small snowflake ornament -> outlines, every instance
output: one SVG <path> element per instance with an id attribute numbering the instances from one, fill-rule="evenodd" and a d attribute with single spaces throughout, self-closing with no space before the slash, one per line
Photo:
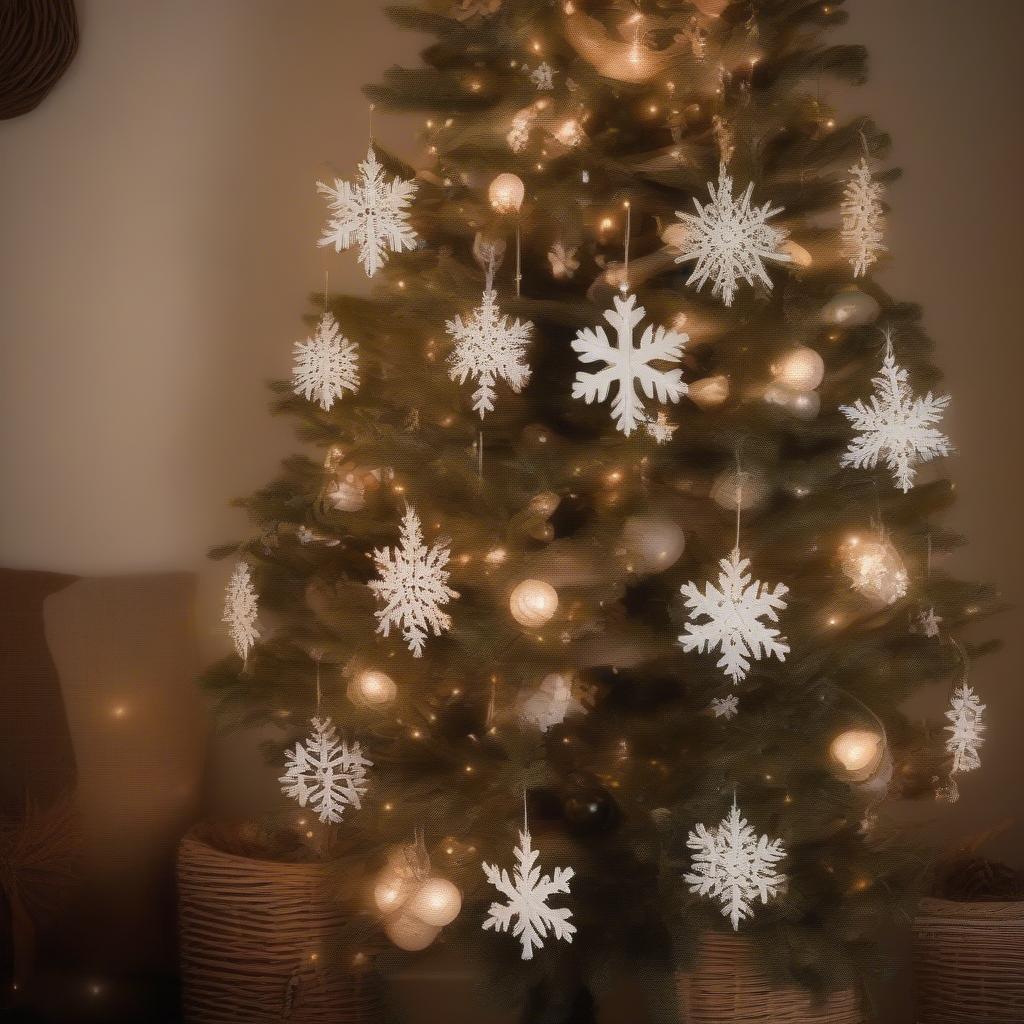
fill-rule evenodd
<path id="1" fill-rule="evenodd" d="M 714 183 L 707 183 L 711 201 L 704 206 L 694 197 L 695 215 L 677 210 L 676 215 L 687 227 L 686 248 L 676 258 L 676 263 L 697 260 L 687 284 L 696 284 L 698 291 L 708 280 L 712 280 L 712 295 L 721 297 L 725 306 L 731 307 L 740 279 L 752 286 L 758 280 L 768 289 L 773 288 L 764 261 L 791 262 L 791 255 L 779 249 L 787 233 L 767 224 L 767 220 L 783 211 L 766 203 L 761 207 L 751 207 L 753 182 L 739 200 L 733 194 L 733 182 L 723 162 L 720 166 L 717 190 Z"/>
<path id="2" fill-rule="evenodd" d="M 886 250 L 884 243 L 884 212 L 881 201 L 885 186 L 873 180 L 866 158 L 862 157 L 859 162 L 850 169 L 850 177 L 846 185 L 840 211 L 842 218 L 841 238 L 844 254 L 852 265 L 854 278 L 866 275 L 869 267 L 876 262 L 880 253 Z"/>
<path id="3" fill-rule="evenodd" d="M 645 427 L 647 434 L 659 445 L 668 443 L 678 429 L 678 425 L 670 422 L 665 411 L 659 411 L 658 415 L 656 420 L 648 420 Z"/>
<path id="4" fill-rule="evenodd" d="M 939 635 L 942 618 L 936 614 L 934 607 L 921 610 L 916 617 L 911 627 L 911 632 L 921 635 L 927 638 L 934 638 Z"/>
<path id="5" fill-rule="evenodd" d="M 986 705 L 981 704 L 979 699 L 970 686 L 962 684 L 954 692 L 949 709 L 944 716 L 952 723 L 944 729 L 951 734 L 946 741 L 946 751 L 953 755 L 952 774 L 971 771 L 979 767 L 981 763 L 979 751 L 983 744 L 985 727 L 982 720 Z"/>
<path id="6" fill-rule="evenodd" d="M 481 304 L 464 323 L 460 315 L 446 324 L 447 333 L 455 340 L 455 347 L 449 358 L 451 379 L 463 385 L 470 376 L 479 384 L 473 395 L 473 408 L 483 420 L 485 413 L 494 409 L 495 385 L 498 380 L 506 382 L 514 393 L 519 393 L 529 380 L 531 371 L 523 360 L 533 326 L 530 322 L 513 321 L 501 315 L 495 291 L 489 287 L 484 291 Z"/>
<path id="7" fill-rule="evenodd" d="M 510 149 L 514 153 L 520 153 L 528 144 L 534 118 L 533 109 L 528 107 L 526 111 L 520 111 L 513 119 L 511 128 L 505 137 Z"/>
<path id="8" fill-rule="evenodd" d="M 848 418 L 857 434 L 839 460 L 843 467 L 875 468 L 882 459 L 893 474 L 895 485 L 905 493 L 913 486 L 918 464 L 953 451 L 949 440 L 937 427 L 950 400 L 949 396 L 934 397 L 930 392 L 923 398 L 914 398 L 908 382 L 908 371 L 895 362 L 891 331 L 887 330 L 885 354 L 880 374 L 873 379 L 874 391 L 867 403 L 859 399 L 851 406 L 840 406 L 840 411 Z"/>
<path id="9" fill-rule="evenodd" d="M 542 733 L 547 732 L 550 728 L 563 722 L 567 716 L 585 713 L 585 709 L 581 702 L 574 697 L 571 679 L 559 673 L 552 673 L 545 677 L 536 689 L 525 689 L 520 691 L 516 701 L 516 710 L 520 721 L 538 728 Z"/>
<path id="10" fill-rule="evenodd" d="M 530 73 L 530 78 L 536 87 L 538 91 L 552 91 L 554 88 L 554 77 L 558 72 L 545 62 L 543 62 Z"/>
<path id="11" fill-rule="evenodd" d="M 572 278 L 580 265 L 577 255 L 577 247 L 568 248 L 560 241 L 556 241 L 552 246 L 547 255 L 553 278 L 560 280 L 567 280 Z"/>
<path id="12" fill-rule="evenodd" d="M 636 295 L 613 296 L 614 309 L 604 311 L 604 317 L 615 330 L 616 344 L 611 344 L 603 327 L 581 329 L 572 344 L 582 363 L 605 362 L 607 367 L 596 372 L 577 371 L 572 391 L 572 398 L 581 398 L 588 404 L 606 401 L 613 383 L 618 390 L 610 408 L 618 430 L 628 437 L 632 431 L 649 421 L 637 389 L 649 398 L 656 396 L 659 402 L 677 402 L 689 389 L 683 381 L 681 369 L 657 369 L 653 363 L 679 363 L 689 336 L 661 327 L 647 326 L 637 347 L 633 345 L 634 330 L 646 314 L 644 307 L 636 305 Z"/>
<path id="13" fill-rule="evenodd" d="M 547 903 L 552 895 L 569 892 L 569 883 L 574 875 L 573 868 L 555 868 L 553 875 L 541 875 L 541 868 L 536 864 L 540 853 L 533 849 L 531 835 L 524 815 L 524 827 L 519 833 L 519 845 L 515 850 L 516 867 L 511 878 L 505 869 L 485 863 L 482 867 L 488 881 L 507 901 L 503 903 L 493 902 L 482 926 L 483 930 L 509 931 L 520 940 L 523 960 L 532 960 L 535 949 L 541 949 L 549 933 L 556 939 L 571 943 L 577 928 L 569 922 L 573 914 L 567 908 L 550 908 Z"/>
<path id="14" fill-rule="evenodd" d="M 734 797 L 731 813 L 716 827 L 709 830 L 702 823 L 689 833 L 687 845 L 692 852 L 691 871 L 683 876 L 692 893 L 718 900 L 722 906 L 722 915 L 730 919 L 734 931 L 738 931 L 739 922 L 753 916 L 753 903 L 759 898 L 763 904 L 776 897 L 787 883 L 786 875 L 776 871 L 774 866 L 786 856 L 782 840 L 757 835 L 741 814 Z"/>
<path id="15" fill-rule="evenodd" d="M 318 324 L 314 335 L 303 342 L 296 342 L 294 346 L 293 391 L 309 400 L 315 400 L 324 411 L 329 411 L 336 400 L 340 400 L 346 391 L 356 392 L 359 385 L 357 346 L 342 335 L 339 326 L 330 312 L 325 312 Z"/>
<path id="16" fill-rule="evenodd" d="M 422 657 L 425 640 L 430 633 L 437 636 L 451 627 L 451 618 L 440 609 L 459 594 L 447 585 L 450 574 L 446 568 L 450 555 L 448 545 L 440 542 L 428 548 L 423 542 L 421 522 L 411 505 L 403 515 L 400 546 L 393 549 L 374 549 L 374 561 L 381 578 L 367 584 L 378 600 L 384 602 L 384 607 L 375 613 L 378 623 L 377 632 L 388 638 L 392 627 L 402 628 L 404 639 L 416 658 Z"/>
<path id="17" fill-rule="evenodd" d="M 723 718 L 728 721 L 738 715 L 738 697 L 734 694 L 729 694 L 724 697 L 716 698 L 712 699 L 709 705 L 709 709 L 715 718 Z"/>
<path id="18" fill-rule="evenodd" d="M 228 624 L 230 636 L 239 655 L 244 661 L 260 635 L 257 625 L 258 609 L 258 598 L 252 579 L 249 564 L 240 561 L 236 566 L 231 576 L 225 592 L 225 602 L 222 621 Z"/>
<path id="19" fill-rule="evenodd" d="M 298 802 L 301 807 L 311 806 L 323 823 L 337 823 L 342 820 L 346 807 L 351 806 L 358 810 L 361 806 L 360 797 L 367 792 L 367 769 L 373 763 L 364 757 L 357 741 L 350 746 L 344 741 L 339 741 L 331 718 L 313 717 L 311 721 L 312 731 L 305 744 L 297 742 L 294 750 L 286 753 L 286 773 L 279 779 L 284 794 Z"/>
<path id="20" fill-rule="evenodd" d="M 748 559 L 741 559 L 739 549 L 735 548 L 728 559 L 721 559 L 718 588 L 706 581 L 703 595 L 691 581 L 681 586 L 690 620 L 685 627 L 685 633 L 678 638 L 686 652 L 721 650 L 721 657 L 717 664 L 735 684 L 747 676 L 751 661 L 773 656 L 783 662 L 790 649 L 787 641 L 777 630 L 761 622 L 762 617 L 777 623 L 778 611 L 786 608 L 788 588 L 781 583 L 770 589 L 760 581 L 751 582 Z"/>
<path id="21" fill-rule="evenodd" d="M 336 253 L 349 248 L 353 241 L 359 246 L 359 260 L 370 278 L 387 262 L 388 251 L 399 252 L 416 248 L 417 235 L 408 223 L 408 208 L 416 189 L 416 183 L 395 177 L 389 184 L 384 178 L 384 169 L 377 159 L 371 142 L 366 160 L 359 164 L 360 180 L 355 184 L 335 178 L 333 186 L 318 181 L 317 191 L 327 197 L 331 215 L 318 244 L 322 247 L 334 245 Z"/>

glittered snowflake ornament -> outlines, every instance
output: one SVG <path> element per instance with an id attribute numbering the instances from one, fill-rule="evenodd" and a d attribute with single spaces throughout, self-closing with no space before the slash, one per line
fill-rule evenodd
<path id="1" fill-rule="evenodd" d="M 404 639 L 415 657 L 422 657 L 425 642 L 429 634 L 438 636 L 451 627 L 451 618 L 441 608 L 459 594 L 447 585 L 450 574 L 446 567 L 450 557 L 448 545 L 442 542 L 429 547 L 424 544 L 420 519 L 411 505 L 403 516 L 399 546 L 393 549 L 374 549 L 374 561 L 381 578 L 369 582 L 368 586 L 384 607 L 375 612 L 378 623 L 377 632 L 388 638 L 392 627 L 401 628 Z"/>
<path id="2" fill-rule="evenodd" d="M 359 164 L 360 177 L 356 184 L 335 178 L 333 186 L 318 181 L 316 190 L 327 197 L 331 215 L 318 243 L 321 247 L 334 246 L 336 252 L 348 249 L 354 242 L 359 248 L 359 260 L 370 278 L 387 262 L 389 251 L 399 252 L 416 248 L 417 235 L 408 223 L 408 208 L 416 189 L 416 183 L 394 177 L 390 183 L 385 180 L 383 166 L 378 162 L 371 143 L 365 161 Z"/>
<path id="3" fill-rule="evenodd" d="M 330 717 L 313 717 L 311 721 L 312 731 L 304 744 L 298 741 L 294 749 L 286 753 L 286 773 L 279 779 L 284 794 L 297 801 L 301 807 L 309 806 L 316 812 L 321 822 L 334 824 L 341 821 L 346 808 L 350 806 L 357 810 L 361 807 L 361 796 L 367 792 L 367 770 L 373 763 L 364 757 L 358 741 L 349 746 L 347 742 L 338 740 L 335 727 Z"/>
<path id="4" fill-rule="evenodd" d="M 356 392 L 359 385 L 357 346 L 341 334 L 339 326 L 330 312 L 325 312 L 318 324 L 313 336 L 302 342 L 296 342 L 294 348 L 293 389 L 295 394 L 317 402 L 324 411 L 329 411 L 335 402 L 343 397 L 345 391 Z"/>
<path id="5" fill-rule="evenodd" d="M 791 255 L 779 249 L 787 234 L 766 222 L 783 210 L 766 203 L 761 207 L 751 207 L 753 183 L 749 184 L 745 193 L 737 199 L 733 193 L 733 181 L 723 162 L 720 167 L 717 189 L 714 183 L 707 183 L 711 201 L 704 206 L 694 197 L 695 215 L 677 210 L 676 215 L 688 229 L 682 251 L 676 258 L 677 263 L 697 260 L 688 282 L 700 289 L 708 281 L 712 281 L 712 294 L 721 298 L 725 306 L 731 306 L 740 280 L 752 286 L 757 280 L 768 289 L 773 288 L 764 261 L 791 262 Z"/>
<path id="6" fill-rule="evenodd" d="M 734 796 L 731 812 L 718 826 L 711 829 L 700 823 L 689 833 L 687 845 L 692 852 L 691 871 L 683 875 L 691 893 L 717 900 L 722 905 L 722 915 L 730 920 L 734 931 L 738 931 L 740 922 L 754 916 L 753 904 L 759 899 L 762 905 L 777 897 L 786 885 L 786 875 L 776 871 L 775 867 L 786 855 L 782 840 L 755 835 L 753 829 L 741 815 Z"/>
<path id="7" fill-rule="evenodd" d="M 950 400 L 949 396 L 933 396 L 930 391 L 924 398 L 914 398 L 908 382 L 908 371 L 897 364 L 894 355 L 891 331 L 887 330 L 885 355 L 880 373 L 872 380 L 875 390 L 867 403 L 859 399 L 851 406 L 840 406 L 840 410 L 851 423 L 856 435 L 841 457 L 840 464 L 845 467 L 874 468 L 882 460 L 892 473 L 895 485 L 905 493 L 913 487 L 918 465 L 939 456 L 949 454 L 953 449 L 949 440 L 937 427 Z"/>
<path id="8" fill-rule="evenodd" d="M 617 390 L 610 406 L 618 430 L 627 436 L 650 420 L 639 393 L 662 402 L 677 402 L 688 390 L 680 369 L 659 369 L 656 364 L 678 364 L 689 336 L 658 326 L 648 325 L 641 337 L 638 345 L 634 345 L 634 330 L 646 314 L 644 307 L 636 305 L 636 295 L 613 296 L 613 309 L 604 311 L 604 318 L 615 331 L 615 344 L 610 341 L 603 327 L 581 329 L 571 345 L 583 364 L 602 362 L 607 366 L 595 372 L 577 371 L 571 395 L 588 403 L 606 401 L 613 384 Z"/>
<path id="9" fill-rule="evenodd" d="M 552 875 L 541 875 L 541 868 L 536 864 L 540 853 L 533 848 L 525 811 L 523 828 L 519 833 L 519 844 L 515 849 L 516 866 L 511 877 L 506 870 L 487 863 L 481 864 L 487 880 L 505 899 L 505 903 L 493 902 L 482 926 L 484 930 L 493 929 L 500 932 L 512 931 L 512 935 L 520 940 L 522 960 L 532 960 L 535 949 L 541 949 L 549 933 L 556 939 L 571 943 L 577 928 L 569 922 L 573 914 L 569 909 L 548 907 L 548 901 L 552 895 L 569 893 L 569 883 L 575 873 L 572 868 L 555 868 Z"/>
<path id="10" fill-rule="evenodd" d="M 724 718 L 727 722 L 738 715 L 738 697 L 734 694 L 727 694 L 726 696 L 712 699 L 708 709 L 712 714 L 714 718 Z"/>
<path id="11" fill-rule="evenodd" d="M 760 621 L 778 622 L 778 611 L 786 608 L 787 587 L 781 583 L 772 588 L 759 581 L 753 581 L 749 572 L 750 560 L 741 558 L 739 548 L 735 548 L 729 558 L 719 561 L 721 570 L 717 587 L 706 581 L 703 594 L 691 581 L 681 587 L 690 621 L 685 625 L 685 633 L 678 638 L 686 652 L 720 650 L 721 656 L 717 664 L 735 684 L 747 676 L 751 661 L 772 656 L 783 662 L 790 649 L 788 643 L 778 630 Z"/>
<path id="12" fill-rule="evenodd" d="M 949 709 L 944 716 L 952 723 L 944 728 L 950 735 L 946 741 L 946 751 L 953 755 L 952 774 L 967 772 L 979 768 L 981 763 L 979 751 L 984 742 L 985 727 L 983 723 L 983 714 L 987 705 L 981 704 L 977 695 L 967 684 L 962 684 L 954 692 Z"/>
<path id="13" fill-rule="evenodd" d="M 257 625 L 258 609 L 258 598 L 252 579 L 249 564 L 239 561 L 233 572 L 226 589 L 224 609 L 222 621 L 228 624 L 230 636 L 240 657 L 244 660 L 260 635 Z"/>
<path id="14" fill-rule="evenodd" d="M 845 187 L 840 212 L 842 219 L 841 237 L 844 254 L 852 265 L 854 278 L 866 275 L 869 267 L 876 262 L 880 253 L 886 250 L 884 242 L 884 211 L 881 200 L 885 186 L 873 180 L 866 158 L 862 157 L 859 162 L 850 169 L 850 177 Z"/>
<path id="15" fill-rule="evenodd" d="M 449 358 L 451 379 L 461 384 L 472 377 L 479 385 L 473 395 L 473 408 L 483 420 L 485 413 L 494 409 L 497 381 L 504 381 L 514 393 L 519 393 L 529 380 L 531 371 L 524 361 L 525 351 L 533 326 L 530 322 L 513 321 L 501 315 L 495 291 L 489 287 L 484 291 L 481 304 L 465 322 L 460 315 L 446 324 L 447 333 L 455 340 L 455 347 Z"/>

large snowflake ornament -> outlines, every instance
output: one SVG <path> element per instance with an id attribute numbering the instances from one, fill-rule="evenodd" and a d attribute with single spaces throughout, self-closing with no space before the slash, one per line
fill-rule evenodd
<path id="1" fill-rule="evenodd" d="M 716 899 L 722 904 L 722 916 L 730 919 L 734 931 L 738 930 L 739 922 L 753 916 L 753 903 L 759 898 L 763 905 L 777 896 L 786 884 L 786 875 L 776 871 L 774 866 L 786 856 L 782 840 L 769 841 L 767 836 L 758 836 L 742 816 L 734 799 L 730 813 L 718 826 L 710 830 L 700 822 L 689 834 L 687 845 L 692 852 L 691 871 L 683 875 L 691 893 Z"/>
<path id="2" fill-rule="evenodd" d="M 712 294 L 721 298 L 725 306 L 731 306 L 740 280 L 752 285 L 758 280 L 768 289 L 773 288 L 764 261 L 791 262 L 791 255 L 779 249 L 787 233 L 767 224 L 767 220 L 783 211 L 766 203 L 760 207 L 751 207 L 753 181 L 739 199 L 733 195 L 733 181 L 723 162 L 720 167 L 717 189 L 713 182 L 707 183 L 711 201 L 704 206 L 694 197 L 695 215 L 677 210 L 676 214 L 688 229 L 683 251 L 675 258 L 678 264 L 695 258 L 696 264 L 686 284 L 695 284 L 699 290 L 708 280 L 712 280 Z"/>
<path id="3" fill-rule="evenodd" d="M 446 568 L 450 555 L 447 543 L 439 543 L 429 547 L 424 544 L 420 519 L 411 505 L 403 516 L 399 548 L 374 550 L 374 560 L 381 579 L 368 582 L 368 586 L 385 606 L 374 613 L 378 621 L 377 632 L 388 638 L 392 626 L 402 629 L 404 639 L 416 658 L 422 657 L 425 640 L 431 632 L 436 637 L 451 627 L 451 617 L 440 609 L 458 594 L 447 585 L 450 574 Z"/>
<path id="4" fill-rule="evenodd" d="M 583 363 L 604 362 L 607 368 L 594 372 L 577 371 L 572 391 L 572 398 L 581 398 L 588 404 L 606 400 L 613 383 L 618 390 L 610 408 L 617 428 L 628 437 L 634 429 L 647 423 L 649 419 L 638 392 L 638 387 L 648 399 L 656 396 L 660 402 L 677 402 L 689 389 L 683 381 L 681 369 L 657 369 L 653 363 L 679 363 L 689 336 L 658 326 L 648 325 L 640 339 L 639 347 L 633 344 L 634 330 L 646 314 L 644 307 L 636 305 L 636 295 L 613 296 L 614 309 L 604 311 L 604 317 L 616 332 L 615 344 L 611 344 L 603 327 L 581 329 L 571 345 Z"/>
<path id="5" fill-rule="evenodd" d="M 327 197 L 331 215 L 318 244 L 323 247 L 333 245 L 337 252 L 348 249 L 354 240 L 359 248 L 359 260 L 370 278 L 387 262 L 388 251 L 399 252 L 416 248 L 417 235 L 408 223 L 408 208 L 416 189 L 416 183 L 396 177 L 389 183 L 384 179 L 384 169 L 377 159 L 371 143 L 365 161 L 359 164 L 360 180 L 355 184 L 335 178 L 333 186 L 318 181 L 317 191 Z"/>
<path id="6" fill-rule="evenodd" d="M 895 362 L 891 333 L 887 331 L 885 354 L 880 374 L 872 379 L 875 390 L 867 403 L 859 399 L 851 406 L 840 406 L 840 410 L 848 419 L 857 433 L 840 459 L 843 467 L 873 468 L 883 459 L 892 473 L 896 484 L 905 494 L 913 486 L 917 465 L 953 451 L 950 441 L 937 427 L 950 400 L 949 396 L 933 396 L 930 391 L 924 398 L 914 398 L 908 382 L 908 371 Z"/>
<path id="7" fill-rule="evenodd" d="M 238 654 L 244 661 L 260 635 L 257 625 L 258 609 L 258 598 L 252 579 L 249 564 L 240 561 L 236 566 L 226 588 L 224 610 L 222 619 L 229 627 L 229 633 Z"/>
<path id="8" fill-rule="evenodd" d="M 514 393 L 519 393 L 529 380 L 530 370 L 523 360 L 533 326 L 531 322 L 512 321 L 500 313 L 494 290 L 489 288 L 484 291 L 481 304 L 465 322 L 458 316 L 446 324 L 447 333 L 455 340 L 455 347 L 449 358 L 451 379 L 463 384 L 471 376 L 479 384 L 473 395 L 473 407 L 483 420 L 485 413 L 494 409 L 495 385 L 499 379 L 505 381 Z"/>
<path id="9" fill-rule="evenodd" d="M 981 704 L 978 697 L 968 685 L 962 684 L 954 692 L 949 709 L 944 716 L 952 723 L 944 729 L 951 734 L 946 741 L 946 751 L 953 755 L 952 773 L 968 772 L 979 767 L 981 763 L 979 750 L 983 743 L 985 727 L 982 720 L 986 705 Z"/>
<path id="10" fill-rule="evenodd" d="M 869 267 L 877 261 L 879 254 L 887 249 L 884 243 L 884 211 L 881 200 L 885 188 L 882 184 L 873 180 L 867 161 L 862 157 L 859 162 L 850 169 L 850 177 L 845 187 L 840 210 L 842 218 L 841 238 L 844 253 L 851 264 L 855 278 L 866 275 Z"/>
<path id="11" fill-rule="evenodd" d="M 324 312 L 312 337 L 294 344 L 293 390 L 295 394 L 301 394 L 308 400 L 315 400 L 324 411 L 329 411 L 336 400 L 340 400 L 346 390 L 353 392 L 357 391 L 359 383 L 357 346 L 342 335 L 339 326 L 330 312 Z"/>
<path id="12" fill-rule="evenodd" d="M 526 823 L 519 833 L 519 845 L 515 850 L 516 867 L 511 877 L 505 869 L 485 863 L 482 867 L 488 881 L 507 901 L 503 903 L 493 902 L 482 926 L 484 930 L 508 931 L 511 927 L 513 936 L 520 939 L 523 960 L 532 960 L 535 947 L 540 950 L 549 932 L 554 938 L 571 943 L 577 928 L 569 922 L 572 914 L 568 908 L 551 908 L 546 903 L 552 895 L 569 892 L 569 882 L 575 874 L 573 868 L 555 868 L 552 875 L 541 875 L 541 868 L 536 864 L 540 853 L 532 848 L 532 839 Z"/>
<path id="13" fill-rule="evenodd" d="M 707 580 L 703 594 L 692 581 L 681 586 L 690 620 L 685 627 L 685 633 L 678 638 L 686 652 L 721 650 L 721 656 L 717 664 L 735 684 L 747 676 L 751 660 L 773 656 L 783 662 L 790 649 L 788 643 L 778 630 L 761 622 L 762 617 L 777 623 L 779 610 L 786 609 L 788 588 L 781 583 L 770 589 L 761 581 L 753 581 L 749 572 L 750 560 L 741 558 L 739 549 L 735 548 L 728 559 L 719 560 L 721 570 L 717 588 Z"/>
<path id="14" fill-rule="evenodd" d="M 333 824 L 341 821 L 346 807 L 351 806 L 358 810 L 361 806 L 361 796 L 367 792 L 367 768 L 372 766 L 372 762 L 364 757 L 358 741 L 349 746 L 347 742 L 338 740 L 335 727 L 330 717 L 311 719 L 312 731 L 305 744 L 297 742 L 294 750 L 286 752 L 286 773 L 279 779 L 284 794 L 298 802 L 301 807 L 310 806 L 318 815 L 320 821 Z"/>

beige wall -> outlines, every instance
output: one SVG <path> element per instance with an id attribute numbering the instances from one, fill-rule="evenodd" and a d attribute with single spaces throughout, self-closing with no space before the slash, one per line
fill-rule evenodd
<path id="1" fill-rule="evenodd" d="M 225 503 L 264 482 L 291 445 L 287 426 L 266 416 L 263 380 L 286 375 L 307 291 L 319 288 L 327 266 L 335 288 L 363 286 L 355 262 L 314 248 L 323 212 L 312 183 L 330 161 L 347 173 L 366 147 L 366 105 L 357 88 L 392 64 L 413 61 L 418 41 L 387 26 L 379 0 L 79 0 L 84 40 L 78 60 L 42 109 L 0 127 L 1 262 L 4 294 L 0 306 L 0 481 L 0 563 L 90 574 L 189 567 L 203 570 L 207 650 L 219 650 L 218 601 L 225 567 L 204 565 L 205 547 L 238 534 L 244 524 Z M 896 135 L 895 159 L 907 173 L 894 191 L 890 245 L 897 258 L 884 280 L 897 295 L 922 302 L 955 398 L 949 426 L 961 452 L 951 465 L 961 496 L 952 520 L 973 538 L 955 564 L 965 574 L 996 581 L 1018 608 L 992 626 L 1008 638 L 1005 651 L 979 665 L 974 676 L 990 703 L 992 726 L 984 772 L 965 782 L 961 804 L 941 811 L 941 830 L 950 838 L 983 827 L 1019 808 L 1019 739 L 1024 721 L 1022 673 L 1021 384 L 1021 113 L 1024 6 L 1017 0 L 850 0 L 854 18 L 846 36 L 866 42 L 873 51 L 873 81 L 844 106 L 871 112 Z M 408 120 L 378 118 L 378 135 L 415 156 Z M 1021 825 L 1000 846 L 1024 861 Z M 942 703 L 942 686 L 929 696 L 933 711 Z M 929 804 L 918 815 L 939 818 Z"/>

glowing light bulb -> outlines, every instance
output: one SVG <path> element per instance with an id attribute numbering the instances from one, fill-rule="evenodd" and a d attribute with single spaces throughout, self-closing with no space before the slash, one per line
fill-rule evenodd
<path id="1" fill-rule="evenodd" d="M 863 782 L 869 779 L 875 772 L 881 763 L 884 751 L 884 739 L 877 731 L 863 729 L 852 729 L 841 732 L 833 739 L 829 747 L 829 754 L 835 772 L 843 781 Z"/>

